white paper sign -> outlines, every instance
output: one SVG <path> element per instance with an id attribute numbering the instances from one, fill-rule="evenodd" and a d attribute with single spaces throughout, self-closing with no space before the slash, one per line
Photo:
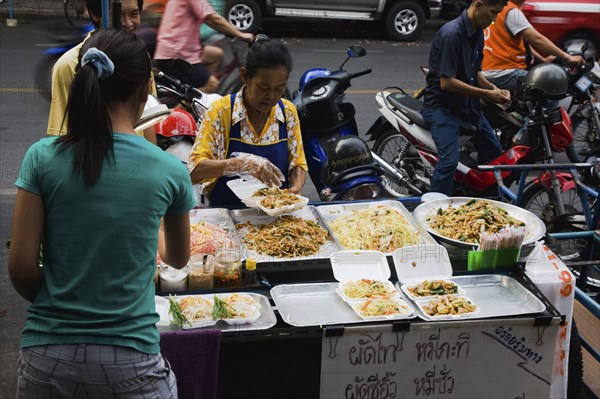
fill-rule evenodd
<path id="1" fill-rule="evenodd" d="M 481 320 L 473 321 L 426 323 L 412 323 L 409 331 L 392 332 L 392 324 L 371 326 L 346 327 L 342 336 L 327 336 L 327 329 L 323 330 L 320 398 L 326 399 L 450 398 L 473 399 L 489 398 L 520 399 L 548 398 L 551 384 L 555 342 L 559 321 L 556 317 L 550 326 L 533 326 L 532 319 Z"/>

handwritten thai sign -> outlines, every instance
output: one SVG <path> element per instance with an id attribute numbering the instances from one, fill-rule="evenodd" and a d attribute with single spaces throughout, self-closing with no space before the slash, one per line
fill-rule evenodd
<path id="1" fill-rule="evenodd" d="M 325 328 L 322 344 L 321 375 L 321 399 L 355 399 L 442 398 L 479 399 L 485 397 L 516 399 L 548 398 L 551 383 L 554 352 L 559 319 L 549 326 L 533 326 L 532 319 L 504 319 L 435 323 L 412 323 L 409 331 L 392 331 L 391 324 L 370 326 L 346 327 L 343 336 L 329 336 Z"/>

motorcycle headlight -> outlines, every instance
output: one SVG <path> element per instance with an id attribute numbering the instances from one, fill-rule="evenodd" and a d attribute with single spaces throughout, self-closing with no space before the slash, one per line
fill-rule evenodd
<path id="1" fill-rule="evenodd" d="M 381 186 L 377 184 L 373 183 L 369 183 L 365 184 L 362 184 L 355 187 L 348 191 L 342 198 L 342 200 L 352 201 L 353 200 L 365 200 L 377 198 L 381 192 Z"/>

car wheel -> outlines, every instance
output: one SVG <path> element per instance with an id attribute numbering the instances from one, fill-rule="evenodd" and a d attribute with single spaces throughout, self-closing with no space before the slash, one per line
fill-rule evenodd
<path id="1" fill-rule="evenodd" d="M 568 52 L 572 51 L 577 52 L 581 51 L 584 44 L 587 43 L 588 47 L 585 53 L 585 58 L 590 58 L 597 59 L 599 55 L 598 48 L 600 44 L 591 36 L 587 34 L 583 33 L 571 33 L 565 40 L 562 47 Z"/>
<path id="2" fill-rule="evenodd" d="M 225 12 L 224 14 L 228 21 L 237 29 L 243 32 L 257 33 L 261 26 L 262 22 L 262 13 L 258 4 L 253 0 L 231 0 L 226 3 Z"/>
<path id="3" fill-rule="evenodd" d="M 385 19 L 385 28 L 388 35 L 391 39 L 399 41 L 414 41 L 420 36 L 424 28 L 426 19 L 424 10 L 418 3 L 410 1 L 403 1 L 393 5 L 387 12 Z"/>

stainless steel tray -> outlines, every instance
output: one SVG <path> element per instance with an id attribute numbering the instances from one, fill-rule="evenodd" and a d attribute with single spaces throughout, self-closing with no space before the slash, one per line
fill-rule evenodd
<path id="1" fill-rule="evenodd" d="M 221 320 L 217 321 L 215 325 L 199 328 L 208 329 L 218 329 L 222 331 L 243 331 L 262 330 L 271 328 L 276 324 L 277 320 L 274 312 L 267 297 L 263 295 L 252 293 L 240 292 L 240 294 L 251 296 L 260 306 L 260 317 L 256 320 L 250 323 L 244 324 L 228 324 Z M 159 331 L 178 331 L 182 329 L 177 326 L 170 324 L 168 313 L 168 300 L 165 307 L 165 301 L 160 301 L 155 298 L 156 310 L 160 317 L 157 327 Z M 212 294 L 199 295 L 212 298 Z"/>
<path id="2" fill-rule="evenodd" d="M 416 300 L 406 298 L 415 309 L 420 318 L 430 321 L 441 321 L 498 317 L 540 313 L 546 311 L 546 306 L 531 292 L 512 277 L 504 275 L 474 275 L 472 276 L 456 276 L 449 279 L 459 285 L 464 291 L 464 296 L 469 297 L 479 308 L 478 313 L 450 317 L 444 316 L 431 317 L 424 313 L 421 306 L 427 303 L 430 299 Z"/>
<path id="3" fill-rule="evenodd" d="M 412 215 L 401 202 L 390 200 L 385 201 L 381 201 L 365 202 L 342 204 L 322 205 L 315 208 L 321 217 L 328 225 L 339 217 L 352 213 L 352 212 L 377 206 L 382 206 L 396 209 L 409 221 L 411 225 L 421 238 L 421 243 L 436 243 L 435 239 L 427 232 L 427 230 L 417 223 Z M 349 250 L 354 250 L 359 248 L 343 248 Z M 386 256 L 393 254 L 390 252 L 385 254 Z M 339 241 L 333 232 L 334 238 Z"/>
<path id="4" fill-rule="evenodd" d="M 318 258 L 328 258 L 334 253 L 340 250 L 340 246 L 333 236 L 328 226 L 320 217 L 313 206 L 307 206 L 289 215 L 308 220 L 315 220 L 329 234 L 330 240 L 324 243 L 316 254 L 303 257 L 283 258 L 270 256 L 262 254 L 258 254 L 257 259 L 258 262 L 293 261 L 306 260 Z M 231 215 L 235 224 L 248 222 L 254 225 L 272 223 L 276 218 L 265 214 L 261 211 L 256 209 L 231 210 Z M 243 239 L 246 233 L 243 229 L 237 230 L 242 244 L 246 253 L 246 248 Z"/>
<path id="5" fill-rule="evenodd" d="M 201 209 L 194 209 L 189 212 L 190 218 L 190 224 L 196 224 L 200 222 L 205 222 L 220 227 L 226 231 L 235 243 L 240 244 L 240 239 L 233 220 L 228 209 L 220 208 L 205 208 Z"/>
<path id="6" fill-rule="evenodd" d="M 417 223 L 435 237 L 444 242 L 452 245 L 464 248 L 470 248 L 477 247 L 477 244 L 463 242 L 458 240 L 449 238 L 441 235 L 429 225 L 428 218 L 434 215 L 439 208 L 446 209 L 449 205 L 456 208 L 472 200 L 481 200 L 481 198 L 461 197 L 452 197 L 424 202 L 417 206 L 413 212 L 413 216 Z M 507 211 L 510 216 L 525 222 L 527 230 L 523 243 L 524 246 L 534 243 L 542 238 L 545 234 L 546 228 L 541 219 L 532 213 L 522 208 L 509 204 L 497 201 L 485 199 L 494 205 Z"/>
<path id="7" fill-rule="evenodd" d="M 339 283 L 315 283 L 313 284 L 301 284 L 279 285 L 271 289 L 270 293 L 283 320 L 293 326 L 318 326 L 338 324 L 362 323 L 366 322 L 354 312 L 352 308 L 336 292 Z M 409 306 L 414 310 L 414 306 L 410 302 L 406 301 Z M 414 311 L 411 316 L 406 318 L 416 318 Z"/>

